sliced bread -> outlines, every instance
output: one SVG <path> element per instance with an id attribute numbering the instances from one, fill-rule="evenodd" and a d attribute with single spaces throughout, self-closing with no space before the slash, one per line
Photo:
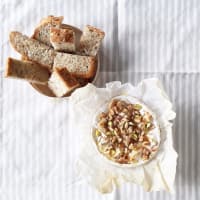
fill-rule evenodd
<path id="1" fill-rule="evenodd" d="M 50 31 L 50 41 L 53 47 L 56 51 L 67 52 L 75 52 L 75 32 L 71 29 L 52 28 L 51 28 Z"/>
<path id="2" fill-rule="evenodd" d="M 80 39 L 80 41 L 79 50 L 82 55 L 96 56 L 99 50 L 101 42 L 103 39 L 105 35 L 105 33 L 99 29 L 96 28 L 89 25 L 88 25 L 84 28 L 83 33 Z"/>
<path id="3" fill-rule="evenodd" d="M 50 73 L 48 69 L 37 63 L 32 62 L 28 61 L 23 61 L 11 58 L 8 58 L 5 72 L 5 77 L 8 77 L 22 79 L 35 83 L 43 84 L 47 83 L 50 76 Z"/>
<path id="4" fill-rule="evenodd" d="M 67 68 L 67 69 L 73 76 L 83 78 L 91 78 L 95 75 L 97 67 L 97 62 L 95 57 L 88 56 L 74 55 L 66 53 L 57 53 L 54 60 L 54 67 L 61 68 Z"/>
<path id="5" fill-rule="evenodd" d="M 35 30 L 33 35 L 32 37 L 37 40 L 44 43 L 49 46 L 51 46 L 50 37 L 50 30 L 52 27 L 59 28 L 63 20 L 63 16 L 57 17 L 51 15 L 46 18 L 42 19 L 40 23 Z"/>
<path id="6" fill-rule="evenodd" d="M 10 42 L 14 49 L 22 55 L 32 61 L 34 61 L 43 65 L 49 68 L 51 68 L 53 65 L 54 58 L 56 53 L 53 49 L 46 45 L 34 39 L 30 38 L 27 36 L 19 32 L 11 32 L 10 35 Z"/>
<path id="7" fill-rule="evenodd" d="M 54 68 L 54 70 L 48 82 L 48 85 L 49 87 L 57 97 L 61 97 L 66 95 L 67 94 L 71 92 L 76 88 L 80 86 L 76 79 L 70 74 L 66 68 Z"/>

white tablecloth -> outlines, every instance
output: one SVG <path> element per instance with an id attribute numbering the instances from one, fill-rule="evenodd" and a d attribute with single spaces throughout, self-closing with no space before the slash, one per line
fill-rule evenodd
<path id="1" fill-rule="evenodd" d="M 147 199 L 170 199 L 195 200 L 200 199 L 200 122 L 200 61 L 199 57 L 200 47 L 200 1 L 196 0 L 108 0 L 99 1 L 91 0 L 50 0 L 30 1 L 20 0 L 0 0 L 0 19 L 1 23 L 0 36 L 1 57 L 0 64 L 1 68 L 0 93 L 0 200 L 64 200 L 68 199 L 87 200 L 107 199 L 112 200 Z M 4 79 L 3 72 L 7 56 L 20 57 L 9 45 L 8 35 L 11 30 L 16 30 L 31 35 L 34 28 L 41 18 L 51 14 L 56 15 L 63 15 L 65 18 L 64 22 L 82 28 L 88 23 L 104 30 L 106 34 L 101 51 L 101 69 L 96 85 L 104 87 L 106 82 L 118 80 L 135 84 L 144 78 L 157 77 L 161 80 L 174 106 L 177 116 L 174 122 L 174 145 L 179 155 L 175 185 L 175 194 L 171 195 L 164 192 L 145 193 L 139 186 L 127 184 L 116 190 L 111 194 L 105 195 L 100 194 L 78 177 L 75 170 L 80 141 L 74 140 L 73 128 L 69 122 L 70 114 L 67 100 L 53 100 L 38 93 L 26 82 Z"/>

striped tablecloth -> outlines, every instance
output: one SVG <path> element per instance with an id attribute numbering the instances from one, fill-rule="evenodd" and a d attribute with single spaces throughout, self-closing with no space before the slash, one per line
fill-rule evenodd
<path id="1" fill-rule="evenodd" d="M 200 18 L 200 1 L 196 0 L 106 0 L 99 1 L 91 0 L 50 0 L 28 0 L 1 0 L 0 5 L 0 53 L 1 57 L 0 64 L 1 68 L 0 97 L 0 200 L 64 200 L 68 199 L 87 200 L 108 199 L 108 200 L 151 199 L 200 200 L 200 91 L 200 28 L 199 24 Z M 18 30 L 31 35 L 35 26 L 41 18 L 50 14 L 57 15 L 63 15 L 65 18 L 64 22 L 81 28 L 88 23 L 106 31 L 106 36 L 101 49 L 101 68 L 96 85 L 102 87 L 107 82 L 115 80 L 135 84 L 145 78 L 152 77 L 158 77 L 162 82 L 174 106 L 177 116 L 173 128 L 174 145 L 179 155 L 175 185 L 175 194 L 171 195 L 164 192 L 145 193 L 139 186 L 127 184 L 116 190 L 111 194 L 105 195 L 100 194 L 88 185 L 76 175 L 75 168 L 79 145 L 78 141 L 74 141 L 74 132 L 69 122 L 70 114 L 67 100 L 53 100 L 41 95 L 31 87 L 28 83 L 14 80 L 5 80 L 2 75 L 7 56 L 19 57 L 9 45 L 8 35 L 11 30 Z"/>

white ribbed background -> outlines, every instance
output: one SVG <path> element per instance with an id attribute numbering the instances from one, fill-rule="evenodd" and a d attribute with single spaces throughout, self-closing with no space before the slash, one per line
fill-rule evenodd
<path id="1" fill-rule="evenodd" d="M 98 1 L 94 0 L 42 0 L 38 1 L 32 0 L 1 0 L 0 5 L 0 53 L 1 57 L 0 64 L 1 68 L 0 99 L 0 200 L 92 200 L 103 199 L 114 200 L 151 199 L 196 200 L 200 199 L 200 91 L 200 24 L 200 1 L 196 0 L 105 0 Z M 101 28 L 107 33 L 101 51 L 101 67 L 99 77 L 96 84 L 104 87 L 106 82 L 117 80 L 134 84 L 147 77 L 158 77 L 162 82 L 174 106 L 177 116 L 174 122 L 174 145 L 179 155 L 175 185 L 175 196 L 162 192 L 145 193 L 141 187 L 127 184 L 108 195 L 101 195 L 79 178 L 75 172 L 75 161 L 81 141 L 73 140 L 75 133 L 69 122 L 70 115 L 67 100 L 56 101 L 43 96 L 38 93 L 25 82 L 10 80 L 2 78 L 5 61 L 8 56 L 19 57 L 9 45 L 8 40 L 8 33 L 12 30 L 18 30 L 30 35 L 41 18 L 50 14 L 65 16 L 64 22 L 81 28 L 88 23 Z"/>

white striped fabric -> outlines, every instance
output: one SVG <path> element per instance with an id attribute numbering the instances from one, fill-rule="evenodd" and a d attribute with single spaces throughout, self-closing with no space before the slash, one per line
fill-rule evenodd
<path id="1" fill-rule="evenodd" d="M 51 0 L 30 1 L 20 0 L 1 0 L 0 7 L 0 19 L 1 23 L 0 36 L 1 57 L 0 64 L 0 179 L 0 200 L 7 200 L 91 200 L 130 200 L 134 199 L 141 200 L 171 199 L 194 200 L 200 199 L 200 107 L 200 62 L 199 58 L 200 46 L 200 1 L 196 0 L 148 0 L 112 0 L 108 1 L 80 0 L 55 1 Z M 157 77 L 161 80 L 174 106 L 177 116 L 173 126 L 174 134 L 174 145 L 179 155 L 175 185 L 175 194 L 171 195 L 164 192 L 145 193 L 141 187 L 127 183 L 110 194 L 104 195 L 98 193 L 76 174 L 76 159 L 78 155 L 80 142 L 69 121 L 71 115 L 67 99 L 54 100 L 41 95 L 28 84 L 20 81 L 3 79 L 3 70 L 7 56 L 20 57 L 9 45 L 8 38 L 9 31 L 18 30 L 31 35 L 35 26 L 41 18 L 50 14 L 57 15 L 63 15 L 65 18 L 64 22 L 81 28 L 88 23 L 101 28 L 107 33 L 101 49 L 101 69 L 96 85 L 104 87 L 106 82 L 117 80 L 136 84 L 144 78 Z"/>

